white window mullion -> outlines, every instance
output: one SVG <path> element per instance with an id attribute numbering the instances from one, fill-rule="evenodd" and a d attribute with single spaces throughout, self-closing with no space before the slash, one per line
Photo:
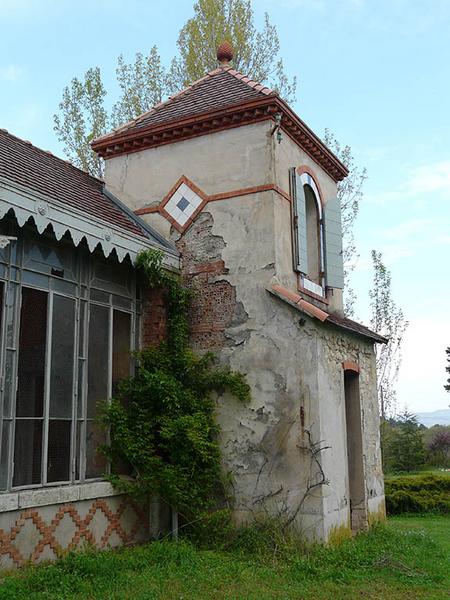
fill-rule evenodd
<path id="1" fill-rule="evenodd" d="M 112 373 L 113 351 L 113 318 L 114 314 L 112 305 L 110 305 L 109 310 L 109 319 L 108 342 L 108 379 L 107 396 L 110 400 L 112 396 Z"/>
<path id="2" fill-rule="evenodd" d="M 42 464 L 42 483 L 44 486 L 47 482 L 48 439 L 49 425 L 50 393 L 51 369 L 52 328 L 53 322 L 53 292 L 49 292 L 48 295 L 47 320 L 47 336 L 46 345 L 45 368 L 44 395 L 43 431 Z"/>
<path id="3" fill-rule="evenodd" d="M 110 401 L 112 397 L 112 379 L 113 357 L 113 326 L 114 310 L 112 304 L 112 297 L 110 294 L 109 321 L 109 325 L 108 338 L 109 342 L 108 347 L 108 386 L 107 393 L 108 401 Z M 106 444 L 110 444 L 111 441 L 109 428 L 106 433 Z M 106 468 L 108 474 L 110 473 L 111 465 L 108 460 Z"/>
<path id="4" fill-rule="evenodd" d="M 8 453 L 10 465 L 9 466 L 7 490 L 12 490 L 14 471 L 14 455 L 15 441 L 16 419 L 17 390 L 18 388 L 18 371 L 19 349 L 19 338 L 20 318 L 22 306 L 22 286 L 16 287 L 16 294 L 15 298 L 17 301 L 10 308 L 13 313 L 13 342 L 15 350 L 14 365 L 14 374 L 12 395 L 11 402 L 11 416 L 10 435 Z M 8 286 L 8 290 L 12 283 L 10 278 L 11 274 L 11 263 L 9 267 Z M 8 337 L 5 329 L 4 337 Z"/>
<path id="5" fill-rule="evenodd" d="M 78 425 L 77 419 L 78 405 L 78 392 L 79 348 L 79 332 L 80 318 L 81 302 L 78 298 L 76 301 L 74 335 L 73 375 L 72 400 L 72 416 L 71 433 L 70 456 L 70 467 L 69 474 L 71 483 L 75 480 L 76 464 L 76 437 Z"/>
<path id="6" fill-rule="evenodd" d="M 83 382 L 82 387 L 82 413 L 81 417 L 82 421 L 80 433 L 80 480 L 85 482 L 86 476 L 86 446 L 87 424 L 88 373 L 89 363 L 89 335 L 91 314 L 90 313 L 90 302 L 84 302 L 84 330 L 83 334 L 84 352 Z"/>

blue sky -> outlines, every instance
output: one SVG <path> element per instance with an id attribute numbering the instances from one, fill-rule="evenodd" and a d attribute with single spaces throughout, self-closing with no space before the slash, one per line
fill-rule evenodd
<path id="1" fill-rule="evenodd" d="M 399 402 L 417 412 L 447 408 L 450 397 L 443 389 L 445 378 L 445 349 L 450 343 L 450 2 L 446 0 L 254 0 L 255 19 L 260 25 L 265 10 L 277 26 L 287 73 L 298 76 L 299 84 L 295 110 L 319 135 L 328 126 L 342 142 L 350 144 L 358 163 L 368 168 L 368 179 L 356 231 L 359 255 L 353 283 L 358 293 L 358 316 L 368 318 L 368 290 L 371 282 L 370 249 L 380 249 L 392 274 L 394 295 L 410 323 L 404 346 L 404 355 L 398 387 Z M 113 102 L 116 57 L 122 52 L 128 60 L 156 44 L 167 63 L 175 53 L 178 30 L 192 13 L 191 0 L 173 0 L 169 2 L 101 0 L 0 0 L 0 126 L 56 154 L 63 155 L 52 128 L 52 118 L 64 87 L 74 75 L 81 76 L 89 67 L 100 65 Z"/>

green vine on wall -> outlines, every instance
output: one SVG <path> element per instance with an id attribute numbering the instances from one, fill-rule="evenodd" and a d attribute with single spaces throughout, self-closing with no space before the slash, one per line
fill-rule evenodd
<path id="1" fill-rule="evenodd" d="M 219 427 L 215 418 L 215 402 L 212 393 L 230 392 L 241 401 L 249 401 L 250 389 L 243 374 L 217 366 L 215 356 L 210 353 L 199 356 L 189 347 L 189 335 L 188 316 L 192 293 L 181 285 L 179 278 L 167 272 L 162 266 L 163 252 L 148 250 L 138 254 L 136 265 L 145 275 L 149 287 L 164 289 L 168 305 L 168 338 L 160 344 L 137 353 L 138 367 L 135 376 L 122 381 L 115 398 L 101 409 L 101 422 L 110 429 L 110 445 L 102 449 L 117 472 L 117 465 L 128 465 L 131 471 L 131 479 L 112 474 L 107 477 L 120 491 L 139 497 L 158 496 L 187 518 L 191 518 L 208 509 L 213 508 L 226 491 L 226 479 L 222 473 L 220 449 L 218 441 Z"/>

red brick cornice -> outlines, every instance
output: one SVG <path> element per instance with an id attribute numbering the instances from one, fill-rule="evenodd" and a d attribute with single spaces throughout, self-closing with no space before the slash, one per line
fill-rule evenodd
<path id="1" fill-rule="evenodd" d="M 219 131 L 267 120 L 275 120 L 275 114 L 281 113 L 281 129 L 330 175 L 335 182 L 340 181 L 348 175 L 348 170 L 339 160 L 312 131 L 290 108 L 282 99 L 275 95 L 267 96 L 229 107 L 160 124 L 155 124 L 129 131 L 117 131 L 92 141 L 92 148 L 102 157 L 106 159 L 118 155 L 131 153 Z"/>

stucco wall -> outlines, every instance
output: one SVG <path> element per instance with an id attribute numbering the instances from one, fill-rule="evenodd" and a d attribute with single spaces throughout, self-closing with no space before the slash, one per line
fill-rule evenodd
<path id="1" fill-rule="evenodd" d="M 183 278 L 195 291 L 191 322 L 196 349 L 216 351 L 223 363 L 246 374 L 252 390 L 252 401 L 245 407 L 232 398 L 223 397 L 218 400 L 218 418 L 221 426 L 224 469 L 232 474 L 236 520 L 245 520 L 256 512 L 267 511 L 287 517 L 298 515 L 294 523 L 311 537 L 326 538 L 341 528 L 348 529 L 350 523 L 343 362 L 351 359 L 361 366 L 361 400 L 364 435 L 364 463 L 369 509 L 375 512 L 384 504 L 380 461 L 374 354 L 370 343 L 313 320 L 268 293 L 271 283 L 278 282 L 295 291 L 298 282 L 292 268 L 291 203 L 276 191 L 266 191 L 208 203 L 195 222 L 181 235 L 159 214 L 146 214 L 145 219 L 175 241 L 183 257 Z M 336 184 L 285 135 L 280 146 L 270 134 L 271 123 L 260 123 L 107 160 L 106 179 L 108 187 L 133 208 L 159 203 L 183 173 L 208 195 L 272 183 L 289 192 L 289 167 L 307 164 L 314 170 L 325 202 L 336 193 Z M 314 458 L 311 451 L 318 442 L 327 447 Z M 341 299 L 337 291 L 334 307 L 340 307 Z M 320 485 L 321 463 L 326 484 Z M 305 499 L 307 486 L 314 486 Z"/>
<path id="2" fill-rule="evenodd" d="M 350 519 L 344 391 L 343 361 L 353 360 L 361 366 L 361 403 L 363 408 L 367 497 L 380 498 L 383 492 L 379 456 L 378 420 L 373 348 L 371 344 L 311 319 L 268 293 L 270 283 L 277 280 L 274 260 L 273 215 L 279 208 L 280 199 L 272 192 L 212 203 L 183 236 L 173 230 L 172 237 L 188 258 L 184 278 L 196 291 L 193 321 L 194 332 L 198 324 L 212 332 L 209 337 L 193 335 L 197 348 L 217 350 L 223 362 L 245 373 L 252 388 L 252 400 L 248 406 L 242 406 L 230 397 L 221 398 L 218 405 L 218 416 L 222 431 L 222 444 L 225 470 L 233 475 L 236 519 L 245 520 L 261 510 L 286 516 L 294 514 L 302 503 L 295 525 L 311 537 L 326 538 L 337 528 L 349 526 Z M 211 302 L 211 286 L 220 285 L 234 290 L 219 307 L 228 320 L 219 322 L 209 318 L 207 310 L 196 309 Z M 315 487 L 304 500 L 306 486 L 320 482 L 320 469 L 311 454 L 311 442 L 328 446 L 318 456 L 328 483 Z M 224 264 L 219 271 L 210 270 L 206 277 L 209 256 L 212 264 Z"/>
<path id="3" fill-rule="evenodd" d="M 208 195 L 269 183 L 274 180 L 270 148 L 272 139 L 268 134 L 270 127 L 270 122 L 263 122 L 211 134 L 126 155 L 119 156 L 108 159 L 105 164 L 105 180 L 109 189 L 131 208 L 134 209 L 160 202 L 183 173 Z"/>

